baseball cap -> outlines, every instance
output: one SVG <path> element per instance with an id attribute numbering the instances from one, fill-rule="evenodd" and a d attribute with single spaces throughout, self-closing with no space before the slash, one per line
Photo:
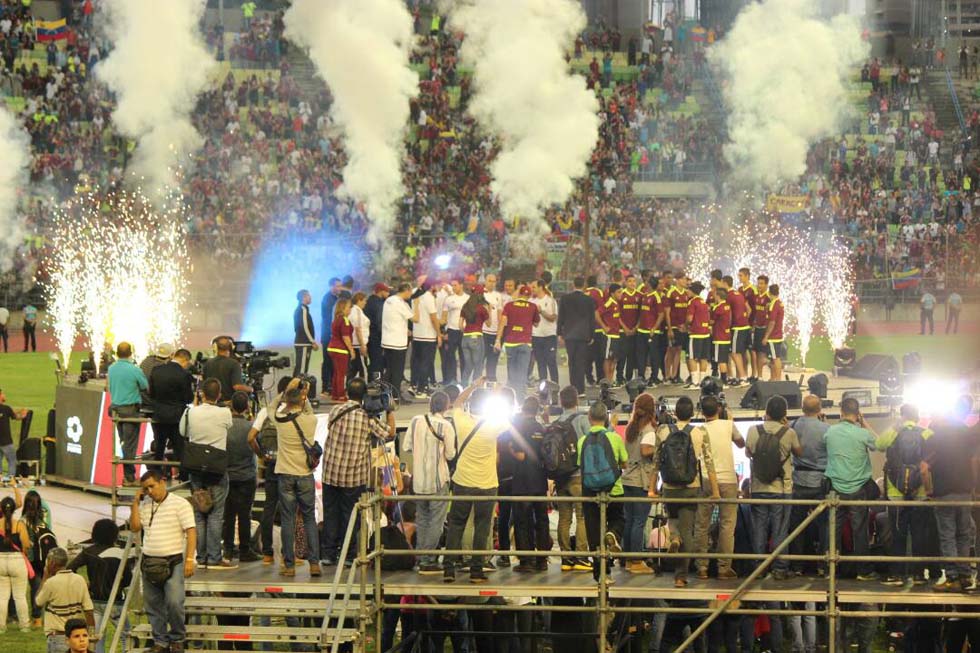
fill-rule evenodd
<path id="1" fill-rule="evenodd" d="M 384 283 L 380 282 L 374 285 L 373 291 L 376 293 L 385 292 L 385 291 L 390 292 L 391 288 Z"/>
<path id="2" fill-rule="evenodd" d="M 531 290 L 530 286 L 526 285 L 522 285 L 519 291 L 519 295 L 522 297 L 529 297 L 531 294 Z"/>
<path id="3" fill-rule="evenodd" d="M 172 356 L 174 352 L 174 347 L 171 343 L 163 342 L 157 344 L 155 354 L 157 357 L 164 358 L 168 358 Z"/>
<path id="4" fill-rule="evenodd" d="M 483 294 L 485 291 L 485 287 L 481 284 L 477 284 L 472 287 L 472 293 L 477 294 Z"/>

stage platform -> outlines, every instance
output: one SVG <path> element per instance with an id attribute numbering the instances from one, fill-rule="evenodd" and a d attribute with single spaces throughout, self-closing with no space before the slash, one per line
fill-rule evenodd
<path id="1" fill-rule="evenodd" d="M 436 598 L 443 602 L 454 597 L 487 598 L 547 597 L 598 599 L 599 587 L 589 572 L 562 572 L 554 561 L 547 572 L 520 574 L 510 569 L 501 569 L 489 574 L 488 583 L 471 584 L 465 571 L 458 572 L 455 583 L 444 583 L 440 575 L 423 576 L 411 571 L 382 571 L 383 595 L 418 595 Z M 287 579 L 279 575 L 277 568 L 254 563 L 245 565 L 234 571 L 200 571 L 186 581 L 186 591 L 261 593 L 303 596 L 329 594 L 336 567 L 325 568 L 323 577 L 310 579 L 307 566 L 296 567 L 296 577 Z M 712 602 L 726 600 L 740 584 L 740 580 L 699 580 L 692 575 L 686 588 L 675 588 L 671 574 L 645 575 L 630 574 L 618 567 L 611 572 L 607 595 L 610 600 L 658 600 Z M 851 579 L 839 579 L 837 601 L 843 604 L 867 603 L 935 606 L 960 605 L 980 606 L 980 593 L 944 593 L 935 591 L 928 585 L 890 587 L 877 582 L 863 582 Z M 773 602 L 826 602 L 828 594 L 828 580 L 801 576 L 781 581 L 766 579 L 757 582 L 740 597 L 744 601 Z M 374 568 L 368 571 L 367 583 L 369 598 L 373 599 Z M 356 575 L 351 597 L 359 596 L 360 577 Z M 349 571 L 345 569 L 342 576 L 345 582 Z"/>

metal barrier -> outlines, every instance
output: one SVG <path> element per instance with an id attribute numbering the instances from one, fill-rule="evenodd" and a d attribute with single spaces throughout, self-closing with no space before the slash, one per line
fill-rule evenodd
<path id="1" fill-rule="evenodd" d="M 670 559 L 760 560 L 760 564 L 716 607 L 632 606 L 611 605 L 608 560 L 650 558 L 651 552 L 609 552 L 604 537 L 600 537 L 598 549 L 575 553 L 599 561 L 595 607 L 585 606 L 444 604 L 433 603 L 403 604 L 384 602 L 382 563 L 384 556 L 423 555 L 468 555 L 491 556 L 502 551 L 475 548 L 454 550 L 384 549 L 381 544 L 380 505 L 385 502 L 402 500 L 453 501 L 453 495 L 384 497 L 379 494 L 364 494 L 355 509 L 361 514 L 361 534 L 357 566 L 361 568 L 362 617 L 375 622 L 377 642 L 381 637 L 382 612 L 389 609 L 537 611 L 560 612 L 596 612 L 600 651 L 607 650 L 604 641 L 615 614 L 684 614 L 705 615 L 705 619 L 674 651 L 685 651 L 722 614 L 756 615 L 817 616 L 828 619 L 828 653 L 837 653 L 840 619 L 897 616 L 908 618 L 980 618 L 980 612 L 958 610 L 954 594 L 949 594 L 952 610 L 941 611 L 924 609 L 903 611 L 839 610 L 838 570 L 840 564 L 851 562 L 959 562 L 980 563 L 980 557 L 931 557 L 864 555 L 841 555 L 837 543 L 837 515 L 841 508 L 900 507 L 980 507 L 980 501 L 919 501 L 878 499 L 874 500 L 842 500 L 832 491 L 826 498 L 819 500 L 780 499 L 747 499 L 611 497 L 606 494 L 589 497 L 526 496 L 466 496 L 465 502 L 599 503 L 599 533 L 606 533 L 607 506 L 615 503 L 712 504 L 807 506 L 814 508 L 770 554 L 726 554 L 706 552 L 654 552 L 655 557 Z M 818 561 L 827 563 L 826 591 L 821 589 L 823 609 L 809 610 L 802 608 L 741 608 L 739 600 L 776 559 L 790 561 Z M 820 515 L 827 515 L 829 523 L 829 547 L 823 554 L 797 555 L 783 553 Z M 507 555 L 519 557 L 551 557 L 561 553 L 553 550 L 545 551 L 508 550 Z M 367 574 L 369 565 L 373 566 L 374 607 L 367 610 Z M 372 518 L 375 551 L 368 555 L 366 544 L 368 535 L 367 516 Z M 869 590 L 867 603 L 886 603 Z"/>

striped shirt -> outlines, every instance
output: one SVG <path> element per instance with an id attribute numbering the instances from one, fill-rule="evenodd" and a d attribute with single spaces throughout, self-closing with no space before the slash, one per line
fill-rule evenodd
<path id="1" fill-rule="evenodd" d="M 418 494 L 437 494 L 450 481 L 448 461 L 456 455 L 456 431 L 452 423 L 439 414 L 428 414 L 428 423 L 425 415 L 416 415 L 411 420 L 402 442 L 403 451 L 413 453 L 412 477 L 414 490 Z"/>
<path id="2" fill-rule="evenodd" d="M 93 604 L 89 594 L 87 581 L 83 577 L 70 570 L 63 569 L 45 581 L 35 597 L 36 605 L 44 607 L 44 618 L 43 625 L 46 635 L 64 634 L 65 623 L 70 619 L 74 618 L 85 619 L 85 611 L 93 611 Z"/>
<path id="3" fill-rule="evenodd" d="M 357 402 L 349 401 L 333 407 L 328 415 L 331 424 L 324 448 L 322 482 L 327 485 L 349 488 L 369 485 L 371 477 L 370 438 L 372 434 L 380 438 L 388 438 L 388 426 L 378 419 L 370 418 Z M 337 416 L 343 411 L 348 411 L 338 420 Z M 347 410 L 352 406 L 359 406 L 353 410 Z"/>
<path id="4" fill-rule="evenodd" d="M 161 503 L 147 502 L 140 506 L 140 517 L 143 533 L 143 555 L 161 557 L 183 554 L 185 549 L 184 540 L 186 530 L 195 527 L 194 513 L 188 501 L 169 492 Z"/>

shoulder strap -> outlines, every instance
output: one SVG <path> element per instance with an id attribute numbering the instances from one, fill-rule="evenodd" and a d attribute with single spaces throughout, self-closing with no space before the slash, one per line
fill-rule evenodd
<path id="1" fill-rule="evenodd" d="M 485 420 L 481 419 L 477 423 L 460 445 L 455 456 L 454 460 L 459 460 L 464 450 L 482 426 Z"/>
<path id="2" fill-rule="evenodd" d="M 436 432 L 431 422 L 428 414 L 423 415 L 429 431 L 435 438 L 441 442 L 445 442 L 445 438 Z"/>
<path id="3" fill-rule="evenodd" d="M 786 432 L 788 432 L 789 427 L 784 425 L 778 430 L 775 434 L 776 439 L 779 440 L 784 436 Z"/>
<path id="4" fill-rule="evenodd" d="M 692 424 L 688 423 L 683 429 L 680 429 L 688 435 L 692 435 L 693 431 L 693 427 L 694 428 Z"/>
<path id="5" fill-rule="evenodd" d="M 361 407 L 355 404 L 344 409 L 337 414 L 334 418 L 329 421 L 328 425 L 328 429 L 331 428 L 343 417 L 357 409 Z"/>

